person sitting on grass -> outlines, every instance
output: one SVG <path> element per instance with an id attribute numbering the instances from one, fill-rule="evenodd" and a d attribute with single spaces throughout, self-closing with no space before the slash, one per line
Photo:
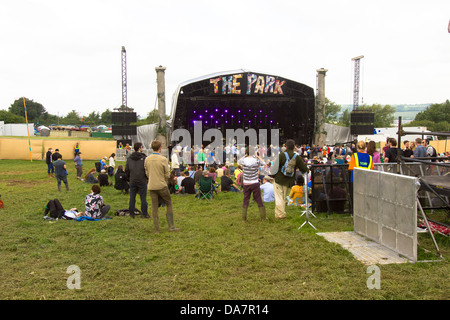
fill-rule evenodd
<path id="1" fill-rule="evenodd" d="M 175 171 L 172 171 L 170 174 L 169 178 L 167 182 L 167 185 L 169 189 L 169 193 L 172 194 L 178 194 L 179 190 L 179 186 L 177 184 L 177 179 Z"/>
<path id="2" fill-rule="evenodd" d="M 105 186 L 111 186 L 112 184 L 112 182 L 109 182 L 108 176 L 105 169 L 102 169 L 100 174 L 98 175 L 98 179 L 100 186 L 100 187 Z"/>
<path id="3" fill-rule="evenodd" d="M 264 176 L 262 180 L 262 185 L 261 183 L 260 188 L 263 193 L 263 202 L 273 202 L 275 201 L 274 190 L 273 183 L 272 185 L 273 178 L 268 176 Z"/>
<path id="4" fill-rule="evenodd" d="M 106 215 L 110 209 L 110 205 L 105 205 L 102 197 L 100 194 L 101 190 L 100 185 L 94 184 L 91 189 L 91 193 L 85 196 L 85 215 L 92 218 L 97 219 L 110 218 Z"/>
<path id="5" fill-rule="evenodd" d="M 202 198 L 214 198 L 215 187 L 212 181 L 212 177 L 209 176 L 209 171 L 205 170 L 202 173 L 202 175 L 199 180 L 198 185 L 198 189 L 197 187 L 198 192 L 195 197 Z"/>
<path id="6" fill-rule="evenodd" d="M 209 175 L 212 179 L 214 185 L 216 183 L 216 179 L 217 175 L 215 168 L 212 166 L 208 169 L 209 173 L 208 171 L 208 177 Z"/>
<path id="7" fill-rule="evenodd" d="M 203 166 L 198 165 L 196 168 L 196 170 L 194 174 L 194 179 L 195 183 L 198 183 L 203 172 L 202 167 Z"/>
<path id="8" fill-rule="evenodd" d="M 196 194 L 195 182 L 194 179 L 189 176 L 190 175 L 189 171 L 185 171 L 184 174 L 185 178 L 181 181 L 180 187 L 181 189 L 181 194 Z"/>
<path id="9" fill-rule="evenodd" d="M 236 169 L 234 171 L 234 175 L 235 179 L 238 179 L 238 176 L 243 172 L 242 165 L 238 164 Z"/>
<path id="10" fill-rule="evenodd" d="M 229 169 L 225 169 L 224 172 L 223 176 L 221 178 L 221 191 L 224 192 L 229 192 L 227 191 L 236 192 L 241 192 L 239 188 L 233 181 L 231 178 L 231 173 Z"/>
<path id="11" fill-rule="evenodd" d="M 122 165 L 119 165 L 117 171 L 115 175 L 115 183 L 114 188 L 121 191 L 123 193 L 125 190 L 125 194 L 128 194 L 129 186 L 129 181 L 128 177 L 125 173 Z"/>
<path id="12" fill-rule="evenodd" d="M 85 176 L 85 183 L 89 183 L 94 184 L 99 182 L 97 178 L 95 178 L 94 174 L 96 171 L 95 167 L 94 169 L 93 167 Z"/>
<path id="13" fill-rule="evenodd" d="M 195 166 L 189 166 L 188 170 L 189 174 L 189 178 L 190 177 L 194 179 L 194 177 L 196 170 Z"/>
<path id="14" fill-rule="evenodd" d="M 304 182 L 304 178 L 301 174 L 297 176 L 296 180 L 296 184 L 292 187 L 289 195 L 287 196 L 288 204 L 290 207 L 291 205 L 298 206 L 304 204 L 304 193 L 303 188 Z"/>

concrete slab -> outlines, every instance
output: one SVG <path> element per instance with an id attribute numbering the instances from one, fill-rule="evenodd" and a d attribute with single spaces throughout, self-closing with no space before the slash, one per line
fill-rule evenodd
<path id="1" fill-rule="evenodd" d="M 323 237 L 330 242 L 336 243 L 340 245 L 345 249 L 352 253 L 355 258 L 366 265 L 383 264 L 402 263 L 413 262 L 390 249 L 360 235 L 352 231 L 347 232 L 337 232 L 317 233 L 318 235 Z"/>

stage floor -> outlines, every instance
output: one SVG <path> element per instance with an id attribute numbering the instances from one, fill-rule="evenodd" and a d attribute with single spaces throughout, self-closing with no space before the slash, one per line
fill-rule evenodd
<path id="1" fill-rule="evenodd" d="M 345 249 L 352 253 L 354 257 L 365 265 L 402 263 L 413 262 L 390 249 L 360 235 L 352 231 L 348 232 L 336 232 L 316 233 L 330 242 L 336 243 L 340 245 Z"/>

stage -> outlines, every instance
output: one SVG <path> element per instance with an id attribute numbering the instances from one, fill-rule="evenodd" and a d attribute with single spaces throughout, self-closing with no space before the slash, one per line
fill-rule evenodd
<path id="1" fill-rule="evenodd" d="M 279 129 L 280 143 L 293 138 L 297 144 L 312 144 L 314 136 L 315 120 L 315 96 L 312 88 L 303 84 L 277 76 L 257 73 L 246 70 L 236 70 L 208 75 L 181 83 L 174 95 L 171 114 L 172 124 L 172 130 L 181 129 L 186 129 L 193 135 L 195 122 L 201 122 L 203 131 L 213 128 L 222 131 L 224 138 L 226 129 L 267 129 L 270 136 L 270 129 Z M 268 141 L 269 145 L 273 141 Z"/>

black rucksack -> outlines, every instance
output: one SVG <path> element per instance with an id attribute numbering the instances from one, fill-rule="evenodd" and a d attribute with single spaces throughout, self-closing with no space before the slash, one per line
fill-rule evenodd
<path id="1" fill-rule="evenodd" d="M 95 167 L 97 172 L 100 172 L 101 170 L 101 163 L 99 162 L 95 162 Z"/>

